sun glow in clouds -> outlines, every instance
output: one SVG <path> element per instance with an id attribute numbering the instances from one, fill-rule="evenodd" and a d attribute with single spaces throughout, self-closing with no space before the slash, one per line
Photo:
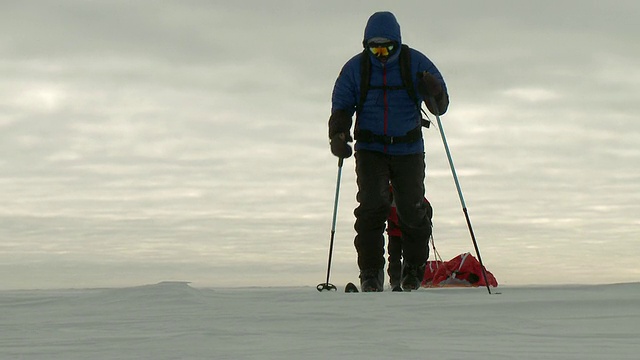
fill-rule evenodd
<path id="1" fill-rule="evenodd" d="M 553 91 L 547 89 L 539 88 L 511 88 L 502 93 L 508 97 L 529 102 L 537 102 L 553 100 L 559 99 L 561 96 L 557 93 Z"/>
<path id="2" fill-rule="evenodd" d="M 53 112 L 61 108 L 61 106 L 66 97 L 65 92 L 59 87 L 46 84 L 35 84 L 19 92 L 12 102 L 15 106 L 28 109 L 30 111 Z"/>

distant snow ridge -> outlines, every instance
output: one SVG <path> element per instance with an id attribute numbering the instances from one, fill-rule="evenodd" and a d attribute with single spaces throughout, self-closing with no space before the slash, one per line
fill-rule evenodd
<path id="1" fill-rule="evenodd" d="M 185 302 L 194 303 L 199 303 L 206 301 L 207 295 L 200 290 L 195 289 L 190 286 L 188 281 L 163 281 L 156 284 L 152 284 L 125 288 L 109 289 L 105 289 L 97 300 L 106 304 L 113 303 L 126 303 L 143 305 L 147 307 L 155 305 L 169 305 L 184 304 Z"/>

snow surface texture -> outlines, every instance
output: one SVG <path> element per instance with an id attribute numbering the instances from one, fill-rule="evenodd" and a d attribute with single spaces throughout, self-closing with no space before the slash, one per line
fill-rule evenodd
<path id="1" fill-rule="evenodd" d="M 489 295 L 486 289 L 423 289 L 409 293 L 367 293 L 319 292 L 313 287 L 267 288 L 193 288 L 185 282 L 163 282 L 153 285 L 112 289 L 0 291 L 0 359 L 388 359 L 392 358 L 405 359 L 638 359 L 640 352 L 640 283 L 588 286 L 548 287 L 507 287 L 494 289 L 501 294 Z"/>

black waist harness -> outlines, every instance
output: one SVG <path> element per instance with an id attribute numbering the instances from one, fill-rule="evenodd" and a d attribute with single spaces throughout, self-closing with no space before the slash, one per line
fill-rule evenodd
<path id="1" fill-rule="evenodd" d="M 356 129 L 354 132 L 354 136 L 355 140 L 364 142 L 369 143 L 381 143 L 385 145 L 389 145 L 399 143 L 410 143 L 418 141 L 422 138 L 421 125 L 409 131 L 406 135 L 400 136 L 395 136 L 381 135 L 375 134 L 369 130 L 363 129 L 364 130 Z"/>

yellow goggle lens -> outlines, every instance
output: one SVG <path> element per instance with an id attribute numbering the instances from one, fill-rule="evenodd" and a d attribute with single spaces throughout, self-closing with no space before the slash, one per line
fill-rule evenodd
<path id="1" fill-rule="evenodd" d="M 382 57 L 389 56 L 393 50 L 395 45 L 391 44 L 370 44 L 368 47 L 371 53 L 377 57 Z"/>

